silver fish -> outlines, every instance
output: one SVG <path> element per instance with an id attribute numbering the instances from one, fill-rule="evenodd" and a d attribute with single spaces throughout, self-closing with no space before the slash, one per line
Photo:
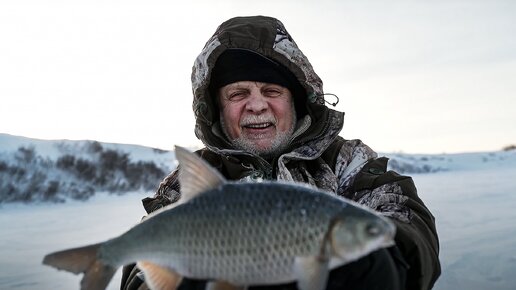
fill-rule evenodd
<path id="1" fill-rule="evenodd" d="M 175 289 L 183 277 L 211 280 L 211 289 L 237 289 L 252 285 L 266 285 L 297 281 L 298 288 L 302 290 L 321 290 L 325 288 L 329 270 L 355 260 L 377 249 L 394 244 L 395 227 L 392 222 L 373 211 L 343 198 L 301 184 L 274 182 L 250 183 L 225 181 L 221 174 L 196 155 L 177 145 L 176 156 L 180 165 L 179 178 L 182 196 L 179 202 L 149 215 L 145 220 L 120 236 L 102 243 L 52 253 L 44 257 L 43 264 L 78 274 L 84 273 L 80 289 L 105 289 L 118 267 L 135 262 L 143 272 L 147 285 L 152 289 Z"/>

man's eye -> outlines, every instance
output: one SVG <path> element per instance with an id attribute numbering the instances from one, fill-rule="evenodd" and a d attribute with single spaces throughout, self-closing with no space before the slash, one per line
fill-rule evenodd
<path id="1" fill-rule="evenodd" d="M 265 91 L 266 95 L 270 97 L 275 97 L 280 96 L 282 92 L 278 90 L 272 89 L 270 89 Z"/>
<path id="2" fill-rule="evenodd" d="M 245 97 L 245 93 L 243 92 L 237 92 L 229 94 L 228 99 L 234 101 L 242 99 Z"/>

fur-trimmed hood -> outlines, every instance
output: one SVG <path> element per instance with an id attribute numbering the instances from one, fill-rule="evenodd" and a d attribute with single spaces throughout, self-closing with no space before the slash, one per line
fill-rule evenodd
<path id="1" fill-rule="evenodd" d="M 209 88 L 211 73 L 217 59 L 225 50 L 234 48 L 250 50 L 278 62 L 292 72 L 306 92 L 305 96 L 295 96 L 295 103 L 300 101 L 305 103 L 306 112 L 304 116 L 298 116 L 297 130 L 291 143 L 292 148 L 299 148 L 300 144 L 322 139 L 334 139 L 341 130 L 343 121 L 343 113 L 332 110 L 325 106 L 323 87 L 322 81 L 313 69 L 309 61 L 299 48 L 280 21 L 271 17 L 258 16 L 238 17 L 230 19 L 220 25 L 204 47 L 194 64 L 191 78 L 193 94 L 193 109 L 196 119 L 195 134 L 210 150 L 219 151 L 230 147 L 228 140 L 220 132 L 219 113 L 214 104 L 215 96 L 211 96 Z M 323 145 L 318 147 L 323 150 L 327 147 Z"/>

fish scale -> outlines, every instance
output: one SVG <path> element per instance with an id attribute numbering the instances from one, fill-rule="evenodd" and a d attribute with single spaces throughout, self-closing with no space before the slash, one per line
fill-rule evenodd
<path id="1" fill-rule="evenodd" d="M 336 198 L 328 196 L 322 200 L 320 192 L 304 187 L 296 187 L 293 191 L 291 185 L 268 183 L 257 183 L 248 185 L 243 191 L 239 184 L 228 184 L 219 189 L 207 192 L 185 204 L 178 206 L 172 211 L 161 212 L 154 220 L 159 220 L 161 232 L 167 232 L 169 242 L 166 249 L 156 249 L 156 256 L 162 256 L 167 262 L 168 266 L 187 276 L 205 279 L 224 276 L 230 282 L 245 286 L 251 282 L 257 283 L 285 282 L 293 279 L 292 266 L 296 256 L 318 255 L 323 237 L 327 230 L 330 219 L 347 205 Z M 141 241 L 142 237 L 150 236 L 155 230 L 144 222 L 118 239 Z M 110 252 L 119 246 L 116 239 L 103 247 L 103 251 Z M 162 223 L 168 224 L 167 231 L 163 229 Z M 256 281 L 258 276 L 263 276 L 264 281 Z M 149 250 L 145 248 L 144 255 L 149 255 Z M 142 259 L 134 255 L 132 259 Z M 317 202 L 319 206 L 310 206 Z"/>

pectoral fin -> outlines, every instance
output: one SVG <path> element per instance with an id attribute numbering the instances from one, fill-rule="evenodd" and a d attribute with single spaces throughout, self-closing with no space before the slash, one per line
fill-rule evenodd
<path id="1" fill-rule="evenodd" d="M 322 258 L 315 256 L 311 257 L 296 257 L 294 265 L 294 272 L 298 282 L 297 286 L 299 290 L 324 290 L 326 287 L 329 271 L 329 260 L 325 258 Z"/>
<path id="2" fill-rule="evenodd" d="M 246 287 L 236 286 L 234 285 L 225 281 L 211 281 L 213 282 L 209 282 L 206 288 L 206 290 L 244 290 L 245 288 Z"/>
<path id="3" fill-rule="evenodd" d="M 149 288 L 153 290 L 174 290 L 178 287 L 183 277 L 171 269 L 150 262 L 142 261 L 137 262 L 138 269 L 139 268 L 143 271 L 146 283 Z"/>

